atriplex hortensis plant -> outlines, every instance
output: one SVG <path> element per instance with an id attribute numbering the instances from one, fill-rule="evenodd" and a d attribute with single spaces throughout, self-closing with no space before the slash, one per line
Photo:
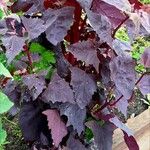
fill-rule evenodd
<path id="1" fill-rule="evenodd" d="M 1 86 L 4 92 L 14 103 L 13 109 L 20 108 L 19 119 L 22 132 L 26 141 L 30 143 L 33 149 L 57 149 L 82 150 L 90 149 L 94 146 L 96 150 L 112 150 L 112 137 L 114 129 L 118 126 L 123 132 L 125 141 L 131 150 L 138 150 L 139 148 L 134 138 L 132 133 L 117 115 L 116 110 L 124 115 L 125 119 L 127 116 L 127 108 L 129 104 L 134 98 L 134 91 L 138 88 L 144 96 L 150 92 L 150 74 L 149 70 L 150 64 L 150 48 L 145 49 L 140 60 L 134 60 L 131 56 L 131 45 L 138 36 L 148 36 L 150 32 L 149 19 L 150 16 L 149 7 L 142 4 L 136 0 L 42 0 L 19 0 L 6 6 L 6 3 L 0 3 L 5 15 L 0 22 L 1 46 L 2 47 L 1 54 L 5 53 L 7 59 L 7 63 L 12 66 L 10 70 L 14 80 L 7 78 L 1 78 Z M 116 33 L 120 27 L 125 27 L 131 41 L 127 42 L 120 41 L 114 37 Z M 145 71 L 140 74 L 136 75 L 135 67 L 139 62 L 144 65 Z M 92 140 L 87 140 L 87 131 L 92 133 Z"/>

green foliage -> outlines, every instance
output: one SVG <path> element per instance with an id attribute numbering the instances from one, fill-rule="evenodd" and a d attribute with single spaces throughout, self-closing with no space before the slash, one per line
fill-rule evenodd
<path id="1" fill-rule="evenodd" d="M 8 111 L 13 105 L 13 104 L 8 98 L 5 94 L 0 91 L 0 114 L 2 114 Z M 7 135 L 6 131 L 3 129 L 2 130 L 2 126 L 1 115 L 0 118 L 0 150 L 3 150 L 3 145 L 6 139 Z M 0 75 L 3 75 L 7 77 L 11 77 L 12 78 L 11 74 L 9 72 L 4 66 L 1 62 L 0 65 L 1 70 L 0 71 Z"/>
<path id="2" fill-rule="evenodd" d="M 85 139 L 86 139 L 88 143 L 92 140 L 94 136 L 92 130 L 90 128 L 86 128 L 85 131 Z"/>
<path id="3" fill-rule="evenodd" d="M 150 4 L 150 0 L 139 0 L 143 3 L 146 4 Z"/>
<path id="4" fill-rule="evenodd" d="M 136 60 L 137 64 L 135 68 L 135 70 L 139 73 L 145 72 L 145 67 L 140 63 L 140 59 L 143 52 L 144 52 L 145 48 L 150 47 L 150 43 L 149 38 L 146 38 L 140 37 L 136 39 L 132 45 L 132 49 L 131 52 L 132 58 Z M 130 41 L 129 40 L 129 37 L 128 36 L 125 28 L 123 27 L 121 27 L 116 33 L 115 37 L 120 40 L 126 42 Z M 147 2 L 150 1 L 150 0 L 147 0 Z"/>
<path id="5" fill-rule="evenodd" d="M 144 99 L 140 99 L 147 105 L 148 105 L 149 108 L 150 106 L 150 94 L 147 94 L 147 97 Z"/>
<path id="6" fill-rule="evenodd" d="M 0 93 L 0 114 L 7 112 L 13 105 L 12 101 L 11 103 L 10 101 L 6 95 L 1 92 Z M 2 145 L 5 143 L 7 135 L 6 131 L 2 128 L 2 124 L 1 117 L 0 115 L 0 150 L 1 150 L 3 149 Z"/>
<path id="7" fill-rule="evenodd" d="M 126 41 L 124 42 L 129 41 L 129 37 L 128 36 L 125 28 L 124 27 L 120 27 L 122 28 L 119 28 L 115 35 L 116 38 L 122 41 Z"/>
<path id="8" fill-rule="evenodd" d="M 2 122 L 0 118 L 0 150 L 3 150 L 3 144 L 5 143 L 7 135 L 6 131 L 2 128 Z"/>
<path id="9" fill-rule="evenodd" d="M 2 19 L 4 14 L 1 8 L 0 10 L 0 19 Z"/>
<path id="10" fill-rule="evenodd" d="M 13 105 L 13 104 L 4 93 L 0 92 L 0 114 L 7 112 Z"/>
<path id="11" fill-rule="evenodd" d="M 148 40 L 141 37 L 140 37 L 137 39 L 136 40 L 133 44 L 132 57 L 137 60 L 139 60 L 141 56 L 142 53 L 144 52 L 145 48 L 150 46 L 150 41 L 148 41 Z"/>
<path id="12" fill-rule="evenodd" d="M 10 73 L 2 63 L 0 63 L 0 75 L 4 75 L 6 77 L 13 78 L 11 74 Z"/>
<path id="13" fill-rule="evenodd" d="M 44 47 L 38 43 L 31 43 L 30 48 L 30 52 L 34 53 L 38 53 L 40 56 L 41 57 L 39 61 L 37 62 L 33 62 L 33 65 L 35 69 L 36 67 L 36 72 L 38 72 L 42 70 L 47 70 L 51 71 L 52 67 L 53 69 L 52 64 L 53 66 L 56 62 L 55 55 L 52 51 L 48 50 Z"/>

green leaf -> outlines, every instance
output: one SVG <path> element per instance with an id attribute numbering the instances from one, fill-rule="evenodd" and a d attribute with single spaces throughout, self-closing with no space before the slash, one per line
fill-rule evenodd
<path id="1" fill-rule="evenodd" d="M 0 114 L 1 114 L 8 111 L 13 105 L 13 104 L 4 93 L 0 92 Z"/>
<path id="2" fill-rule="evenodd" d="M 0 18 L 1 20 L 4 15 L 3 11 L 2 10 L 1 8 L 0 11 Z"/>
<path id="3" fill-rule="evenodd" d="M 31 43 L 30 47 L 30 51 L 34 53 L 38 53 L 41 54 L 46 51 L 46 48 L 41 45 L 38 43 Z"/>
<path id="4" fill-rule="evenodd" d="M 11 74 L 10 73 L 2 63 L 0 63 L 0 75 L 4 75 L 6 77 L 13 78 Z"/>
<path id="5" fill-rule="evenodd" d="M 2 129 L 2 123 L 0 119 L 0 147 L 2 144 L 4 144 L 5 141 L 6 141 L 7 134 L 6 131 Z M 1 147 L 0 148 L 1 148 Z"/>
<path id="6" fill-rule="evenodd" d="M 45 61 L 49 63 L 55 64 L 56 62 L 56 60 L 53 52 L 47 51 L 43 53 L 42 56 L 44 60 Z"/>
<path id="7" fill-rule="evenodd" d="M 90 142 L 93 138 L 94 136 L 92 130 L 90 128 L 86 128 L 85 131 L 85 140 L 86 138 L 87 142 Z"/>

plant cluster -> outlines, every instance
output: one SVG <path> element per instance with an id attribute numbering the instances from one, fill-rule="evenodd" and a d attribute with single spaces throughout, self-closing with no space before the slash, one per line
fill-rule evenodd
<path id="1" fill-rule="evenodd" d="M 150 11 L 149 6 L 144 5 L 136 0 L 38 0 L 20 0 L 7 2 L 2 0 L 0 4 L 3 14 L 0 21 L 1 48 L 0 52 L 4 63 L 0 65 L 0 73 L 2 76 L 0 79 L 1 89 L 10 99 L 14 104 L 10 112 L 14 115 L 19 111 L 19 122 L 25 141 L 27 141 L 32 149 L 37 150 L 45 149 L 78 150 L 94 149 L 97 150 L 112 150 L 112 141 L 113 131 L 118 127 L 123 131 L 125 141 L 130 150 L 140 150 L 133 136 L 133 132 L 124 124 L 125 122 L 119 117 L 118 112 L 122 113 L 126 119 L 128 104 L 134 100 L 134 92 L 138 88 L 145 97 L 150 91 L 150 47 L 144 49 L 139 57 L 132 57 L 132 45 L 138 36 L 148 37 L 150 33 Z M 122 27 L 128 32 L 128 41 L 122 41 L 116 38 L 116 32 Z M 144 69 L 140 70 L 140 74 L 137 74 L 135 66 L 140 63 Z M 10 72 L 10 74 L 3 65 L 7 66 Z"/>

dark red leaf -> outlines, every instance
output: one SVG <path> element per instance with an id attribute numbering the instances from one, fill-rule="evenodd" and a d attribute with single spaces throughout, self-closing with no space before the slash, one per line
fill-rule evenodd
<path id="1" fill-rule="evenodd" d="M 46 26 L 48 27 L 46 31 L 46 36 L 49 41 L 50 42 L 55 45 L 56 45 L 60 42 L 63 41 L 64 37 L 66 36 L 67 32 L 70 28 L 71 24 L 73 23 L 73 19 L 74 9 L 73 7 L 66 7 L 59 9 L 55 10 L 51 9 L 46 10 L 44 14 L 44 19 L 46 22 Z"/>
<path id="2" fill-rule="evenodd" d="M 41 78 L 39 75 L 39 77 L 33 74 L 31 75 L 29 75 L 23 76 L 23 80 L 22 80 L 25 86 L 26 85 L 30 91 L 34 101 L 35 100 L 37 99 L 37 98 L 42 92 L 46 87 L 45 78 L 41 76 Z"/>
<path id="3" fill-rule="evenodd" d="M 124 132 L 123 131 L 124 135 L 124 139 L 129 149 L 130 150 L 139 150 L 139 147 L 134 137 L 132 136 L 128 136 L 128 134 Z"/>
<path id="4" fill-rule="evenodd" d="M 47 117 L 49 130 L 50 128 L 51 130 L 52 138 L 54 143 L 56 147 L 58 147 L 64 136 L 65 137 L 67 134 L 67 129 L 64 123 L 65 122 L 62 122 L 59 114 L 57 110 L 52 110 L 50 109 L 43 112 L 43 115 L 44 113 Z"/>
<path id="5" fill-rule="evenodd" d="M 25 39 L 23 37 L 19 37 L 15 35 L 13 36 L 3 36 L 2 39 L 3 44 L 6 48 L 7 52 L 6 50 L 6 56 L 8 60 L 8 64 L 9 63 L 23 50 L 23 46 L 25 45 Z"/>
<path id="6" fill-rule="evenodd" d="M 141 62 L 146 68 L 150 68 L 150 48 L 146 48 L 144 52 L 141 57 Z"/>
<path id="7" fill-rule="evenodd" d="M 150 75 L 144 75 L 143 77 L 138 84 L 138 87 L 143 95 L 146 95 L 150 93 Z"/>
<path id="8" fill-rule="evenodd" d="M 87 40 L 89 41 L 84 41 L 70 45 L 68 48 L 69 50 L 74 56 L 76 58 L 79 60 L 83 61 L 87 64 L 85 65 L 93 65 L 97 71 L 98 73 L 99 71 L 99 60 L 97 56 L 97 53 L 98 43 L 97 43 L 93 41 Z"/>
<path id="9" fill-rule="evenodd" d="M 111 23 L 107 17 L 103 15 L 96 13 L 93 12 L 89 10 L 86 10 L 87 15 L 91 25 L 93 28 L 93 29 L 98 35 L 101 41 L 108 43 L 110 45 L 112 45 L 112 40 L 113 42 L 112 35 L 112 27 Z"/>
<path id="10" fill-rule="evenodd" d="M 113 131 L 114 129 L 112 124 L 110 123 L 106 123 L 103 125 L 102 126 L 100 125 L 95 121 L 90 121 L 86 123 L 86 126 L 91 129 L 94 135 L 94 145 L 95 149 L 100 150 L 111 150 L 112 148 L 112 139 Z"/>
<path id="11" fill-rule="evenodd" d="M 75 137 L 71 134 L 67 142 L 67 147 L 62 150 L 87 150 L 83 144 L 77 139 L 75 139 Z"/>
<path id="12" fill-rule="evenodd" d="M 133 89 L 134 89 L 136 78 L 135 70 L 134 69 L 135 65 L 133 59 L 128 55 L 124 55 L 122 56 L 118 56 L 113 59 L 110 64 L 111 76 L 112 80 L 113 80 L 118 91 L 122 94 L 123 94 L 124 97 L 126 97 L 126 99 L 130 99 L 130 98 L 132 94 Z"/>
<path id="13" fill-rule="evenodd" d="M 36 18 L 30 18 L 22 17 L 22 20 L 23 24 L 25 27 L 28 33 L 28 35 L 31 40 L 36 38 L 47 29 L 45 25 L 44 26 L 44 21 L 40 19 Z"/>
<path id="14" fill-rule="evenodd" d="M 101 0 L 93 0 L 92 7 L 92 11 L 96 12 L 97 13 L 108 17 L 110 22 L 111 22 L 114 28 L 118 27 L 121 23 L 123 21 L 126 19 L 126 16 L 119 10 L 115 7 L 109 4 L 108 4 Z"/>
<path id="15" fill-rule="evenodd" d="M 51 82 L 49 83 L 48 87 L 44 93 L 43 92 L 43 97 L 44 101 L 49 102 L 50 102 L 50 101 L 54 103 L 57 102 L 61 102 L 65 103 L 66 102 L 75 103 L 74 98 L 73 90 L 70 88 L 69 83 L 68 83 L 63 79 L 56 73 L 55 73 L 52 78 Z"/>
<path id="16" fill-rule="evenodd" d="M 79 135 L 80 135 L 83 130 L 84 132 L 84 121 L 86 117 L 86 109 L 82 109 L 77 105 L 75 105 L 67 103 L 66 104 L 62 104 L 60 107 L 60 111 L 61 115 L 63 115 L 67 116 L 68 120 L 67 125 L 68 126 L 72 125 L 75 131 L 76 129 Z"/>
<path id="17" fill-rule="evenodd" d="M 82 70 L 76 67 L 72 67 L 71 69 L 70 67 L 71 73 L 71 83 L 70 83 L 72 86 L 75 93 L 75 99 L 80 108 L 82 109 L 89 104 L 92 98 L 92 96 L 97 89 L 96 83 L 92 77 L 92 76 L 88 74 Z"/>
<path id="18" fill-rule="evenodd" d="M 116 117 L 109 119 L 110 122 L 114 124 L 118 129 L 119 127 L 122 131 L 127 132 L 125 133 L 129 136 L 133 136 L 133 132 L 124 124 Z"/>
<path id="19" fill-rule="evenodd" d="M 129 100 L 124 97 L 122 97 L 116 104 L 117 109 L 121 112 L 122 112 L 125 117 L 127 117 L 127 109 L 129 105 L 128 101 Z M 116 97 L 115 95 L 116 99 L 116 100 L 121 97 L 121 93 L 120 95 L 119 91 L 116 90 L 116 95 L 115 93 Z"/>

